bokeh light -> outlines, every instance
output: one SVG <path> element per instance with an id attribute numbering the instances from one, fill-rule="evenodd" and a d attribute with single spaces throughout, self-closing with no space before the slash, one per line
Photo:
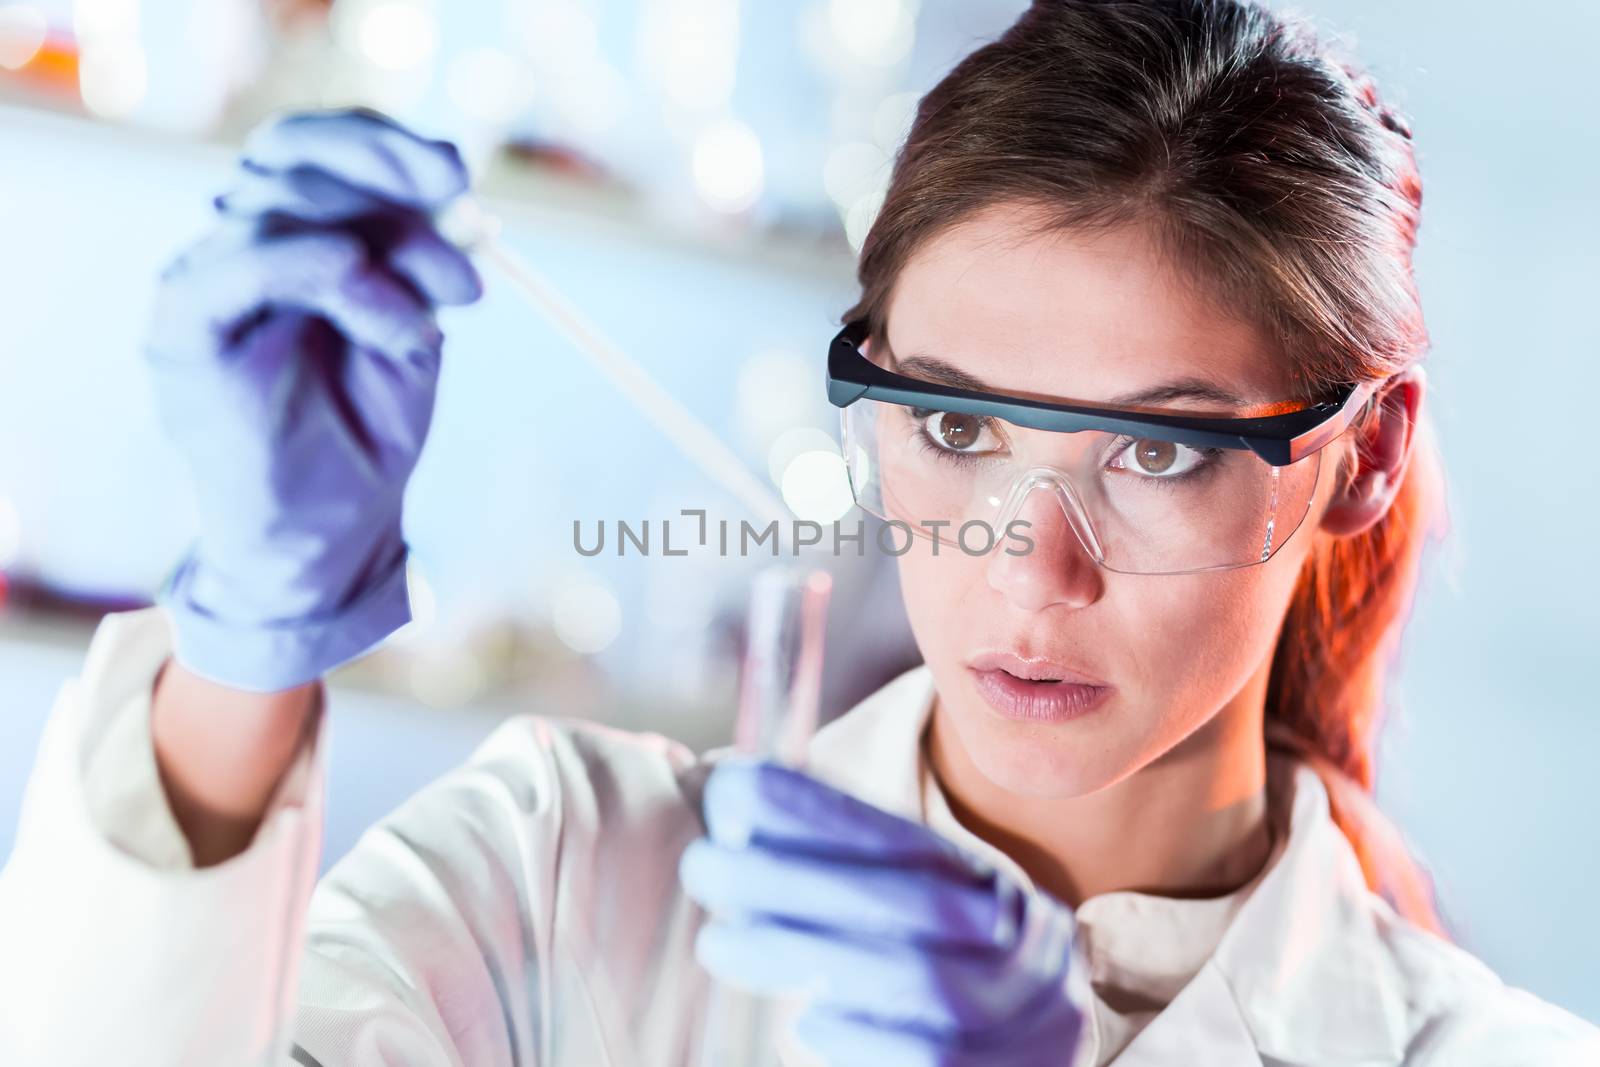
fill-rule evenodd
<path id="1" fill-rule="evenodd" d="M 85 106 L 96 115 L 107 118 L 121 118 L 133 114 L 143 101 L 148 88 L 148 73 L 145 57 L 136 41 L 112 38 L 91 42 L 83 49 L 79 69 L 80 89 Z"/>
<path id="2" fill-rule="evenodd" d="M 335 32 L 343 46 L 382 70 L 396 72 L 413 71 L 425 67 L 433 58 L 438 46 L 438 28 L 435 16 L 429 6 L 417 0 L 378 0 L 374 2 L 351 2 L 347 1 L 335 7 Z"/>
<path id="3" fill-rule="evenodd" d="M 44 44 L 48 30 L 47 20 L 41 10 L 26 4 L 15 4 L 0 7 L 0 68 L 15 70 L 28 64 Z"/>
<path id="4" fill-rule="evenodd" d="M 621 606 L 608 586 L 592 578 L 573 575 L 560 582 L 553 591 L 549 608 L 552 625 L 557 636 L 567 647 L 581 654 L 593 654 L 603 651 L 615 641 L 621 630 Z"/>
<path id="5" fill-rule="evenodd" d="M 826 524 L 838 520 L 850 511 L 854 503 L 843 459 L 835 448 L 828 451 L 816 450 L 803 452 L 792 459 L 783 472 L 780 484 L 780 491 L 785 502 L 798 518 Z"/>
<path id="6" fill-rule="evenodd" d="M 814 451 L 828 452 L 837 450 L 837 443 L 824 430 L 811 426 L 802 426 L 787 430 L 780 434 L 770 447 L 767 454 L 767 469 L 773 483 L 781 486 L 785 472 L 795 458 L 804 453 Z"/>
<path id="7" fill-rule="evenodd" d="M 690 112 L 715 112 L 725 107 L 733 93 L 740 37 L 737 0 L 675 0 L 646 6 L 642 11 L 637 40 L 641 63 L 663 91 L 668 102 Z"/>
<path id="8" fill-rule="evenodd" d="M 764 167 L 761 143 L 749 126 L 735 119 L 724 119 L 707 128 L 696 140 L 691 159 L 696 188 L 706 203 L 719 211 L 736 213 L 751 207 L 759 197 L 764 182 Z"/>
<path id="9" fill-rule="evenodd" d="M 409 663 L 408 682 L 412 694 L 421 702 L 435 708 L 453 708 L 468 704 L 483 691 L 489 678 L 484 664 L 468 647 L 452 644 L 430 648 L 426 654 L 414 655 Z"/>
<path id="10" fill-rule="evenodd" d="M 837 40 L 857 62 L 868 66 L 889 67 L 902 61 L 909 53 L 914 40 L 915 22 L 913 5 L 905 0 L 831 0 L 828 13 L 830 26 Z"/>

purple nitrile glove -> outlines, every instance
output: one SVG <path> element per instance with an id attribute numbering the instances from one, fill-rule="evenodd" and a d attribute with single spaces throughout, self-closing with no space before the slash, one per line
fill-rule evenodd
<path id="1" fill-rule="evenodd" d="M 482 286 L 471 262 L 437 233 L 431 216 L 468 188 L 468 174 L 452 144 L 423 139 L 370 111 L 293 114 L 256 130 L 246 143 L 238 186 L 218 199 L 219 225 L 164 271 L 145 352 L 161 420 L 191 470 L 200 516 L 199 538 L 165 582 L 158 598 L 174 619 L 177 659 L 198 674 L 242 689 L 272 691 L 306 683 L 370 647 L 409 620 L 401 500 L 430 424 L 443 343 L 434 308 L 473 302 Z"/>
<path id="2" fill-rule="evenodd" d="M 685 892 L 711 914 L 696 941 L 697 958 L 717 980 L 760 994 L 812 994 L 796 1023 L 796 1037 L 831 1064 L 879 1067 L 1066 1067 L 1073 1062 L 1086 1011 L 1087 983 L 1074 951 L 1075 920 L 1070 908 L 1039 891 L 1030 891 L 921 824 L 896 816 L 774 762 L 731 757 L 720 760 L 707 780 L 703 804 L 709 835 L 690 844 L 679 865 Z"/>

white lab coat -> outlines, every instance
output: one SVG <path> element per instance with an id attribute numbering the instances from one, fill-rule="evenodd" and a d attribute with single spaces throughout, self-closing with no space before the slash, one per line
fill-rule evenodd
<path id="1" fill-rule="evenodd" d="M 225 864 L 194 871 L 159 791 L 146 731 L 150 683 L 172 644 L 165 613 L 157 608 L 108 616 L 94 636 L 82 673 L 61 690 L 29 782 L 15 852 L 0 878 L 0 1063 L 8 1067 L 224 1067 L 238 1065 L 345 1067 L 676 1067 L 693 1063 L 708 986 L 691 948 L 702 914 L 677 888 L 677 856 L 699 830 L 697 797 L 710 762 L 670 739 L 531 715 L 502 724 L 463 766 L 430 785 L 378 824 L 315 887 L 325 778 L 323 731 L 318 730 L 279 788 L 251 847 Z M 1329 818 L 1326 791 L 1308 766 L 1284 763 L 1287 829 L 1262 876 L 1209 914 L 1219 919 L 1169 1000 L 1119 1041 L 1116 1018 L 1098 1001 L 1077 1065 L 1114 1061 L 1117 1067 L 1407 1064 L 1419 1067 L 1600 1065 L 1600 1029 L 1501 981 L 1480 961 L 1400 918 L 1364 885 L 1353 851 Z M 886 809 L 926 821 L 1025 879 L 1020 867 L 954 822 L 927 773 L 918 741 L 934 690 L 926 666 L 903 674 L 820 732 L 811 748 L 811 772 Z M 1079 920 L 1133 957 L 1160 958 L 1188 920 L 1168 898 L 1113 892 L 1083 902 Z"/>

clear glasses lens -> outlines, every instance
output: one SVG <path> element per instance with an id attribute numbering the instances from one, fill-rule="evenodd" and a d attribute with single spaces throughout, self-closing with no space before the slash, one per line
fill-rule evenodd
<path id="1" fill-rule="evenodd" d="M 1061 433 L 1019 427 L 998 418 L 932 410 L 860 399 L 842 410 L 843 438 L 850 479 L 857 503 L 873 515 L 907 524 L 913 532 L 931 538 L 938 529 L 946 542 L 967 522 L 987 523 L 1002 544 L 1010 524 L 1021 520 L 1033 541 L 1045 535 L 1040 526 L 1065 520 L 1090 555 L 1108 569 L 1132 573 L 1174 573 L 1251 565 L 1268 559 L 1299 526 L 1316 490 L 1321 451 L 1286 467 L 1274 467 L 1246 450 L 1203 448 L 1095 430 Z"/>

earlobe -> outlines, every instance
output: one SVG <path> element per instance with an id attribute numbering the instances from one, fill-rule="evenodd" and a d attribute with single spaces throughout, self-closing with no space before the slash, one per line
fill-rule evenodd
<path id="1" fill-rule="evenodd" d="M 1385 516 L 1405 476 L 1425 389 L 1425 376 L 1421 367 L 1415 365 L 1385 383 L 1372 399 L 1373 412 L 1350 430 L 1354 445 L 1345 458 L 1353 467 L 1335 491 L 1323 515 L 1321 527 L 1335 536 L 1351 536 L 1369 528 Z"/>

